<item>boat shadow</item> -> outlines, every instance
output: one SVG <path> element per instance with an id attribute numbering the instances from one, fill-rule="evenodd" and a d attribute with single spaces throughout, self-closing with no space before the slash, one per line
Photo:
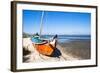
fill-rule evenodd
<path id="1" fill-rule="evenodd" d="M 62 55 L 59 49 L 57 47 L 55 50 L 54 48 L 53 54 L 52 52 L 51 57 L 58 57 L 58 59 L 60 55 L 61 56 Z"/>

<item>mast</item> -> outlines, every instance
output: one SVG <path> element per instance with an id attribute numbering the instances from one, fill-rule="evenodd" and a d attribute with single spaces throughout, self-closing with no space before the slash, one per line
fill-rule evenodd
<path id="1" fill-rule="evenodd" d="M 42 13 L 40 24 L 40 37 L 42 34 L 43 26 L 43 22 L 44 14 L 44 10 Z"/>

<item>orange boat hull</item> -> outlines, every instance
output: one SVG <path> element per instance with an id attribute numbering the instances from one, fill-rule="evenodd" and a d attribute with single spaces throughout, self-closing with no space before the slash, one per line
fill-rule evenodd
<path id="1" fill-rule="evenodd" d="M 39 44 L 35 44 L 35 46 L 38 52 L 41 54 L 50 56 L 53 52 L 54 51 L 54 47 L 52 45 L 48 44 L 41 44 L 43 45 Z"/>

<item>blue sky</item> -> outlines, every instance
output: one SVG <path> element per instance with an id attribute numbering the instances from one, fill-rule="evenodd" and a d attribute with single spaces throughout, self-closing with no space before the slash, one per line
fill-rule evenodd
<path id="1" fill-rule="evenodd" d="M 61 12 L 49 11 L 45 11 L 44 14 L 43 23 L 43 27 L 42 34 L 59 34 L 57 35 L 62 34 L 73 35 L 71 34 L 78 35 L 76 34 L 80 35 L 89 34 L 91 33 L 91 28 L 90 30 L 91 26 L 91 15 L 90 13 L 86 13 L 72 12 Z M 42 11 L 27 10 L 23 10 L 23 32 L 29 33 L 33 33 L 33 34 L 38 32 L 39 34 L 40 30 L 40 18 L 41 20 Z"/>

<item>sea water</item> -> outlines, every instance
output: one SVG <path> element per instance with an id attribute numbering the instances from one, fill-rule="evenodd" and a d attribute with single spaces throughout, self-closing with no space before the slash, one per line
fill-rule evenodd
<path id="1" fill-rule="evenodd" d="M 91 38 L 91 36 L 89 35 L 58 35 L 58 42 L 67 42 L 75 40 L 90 40 Z M 51 38 L 55 36 L 53 35 L 42 35 L 42 38 L 50 39 Z"/>

